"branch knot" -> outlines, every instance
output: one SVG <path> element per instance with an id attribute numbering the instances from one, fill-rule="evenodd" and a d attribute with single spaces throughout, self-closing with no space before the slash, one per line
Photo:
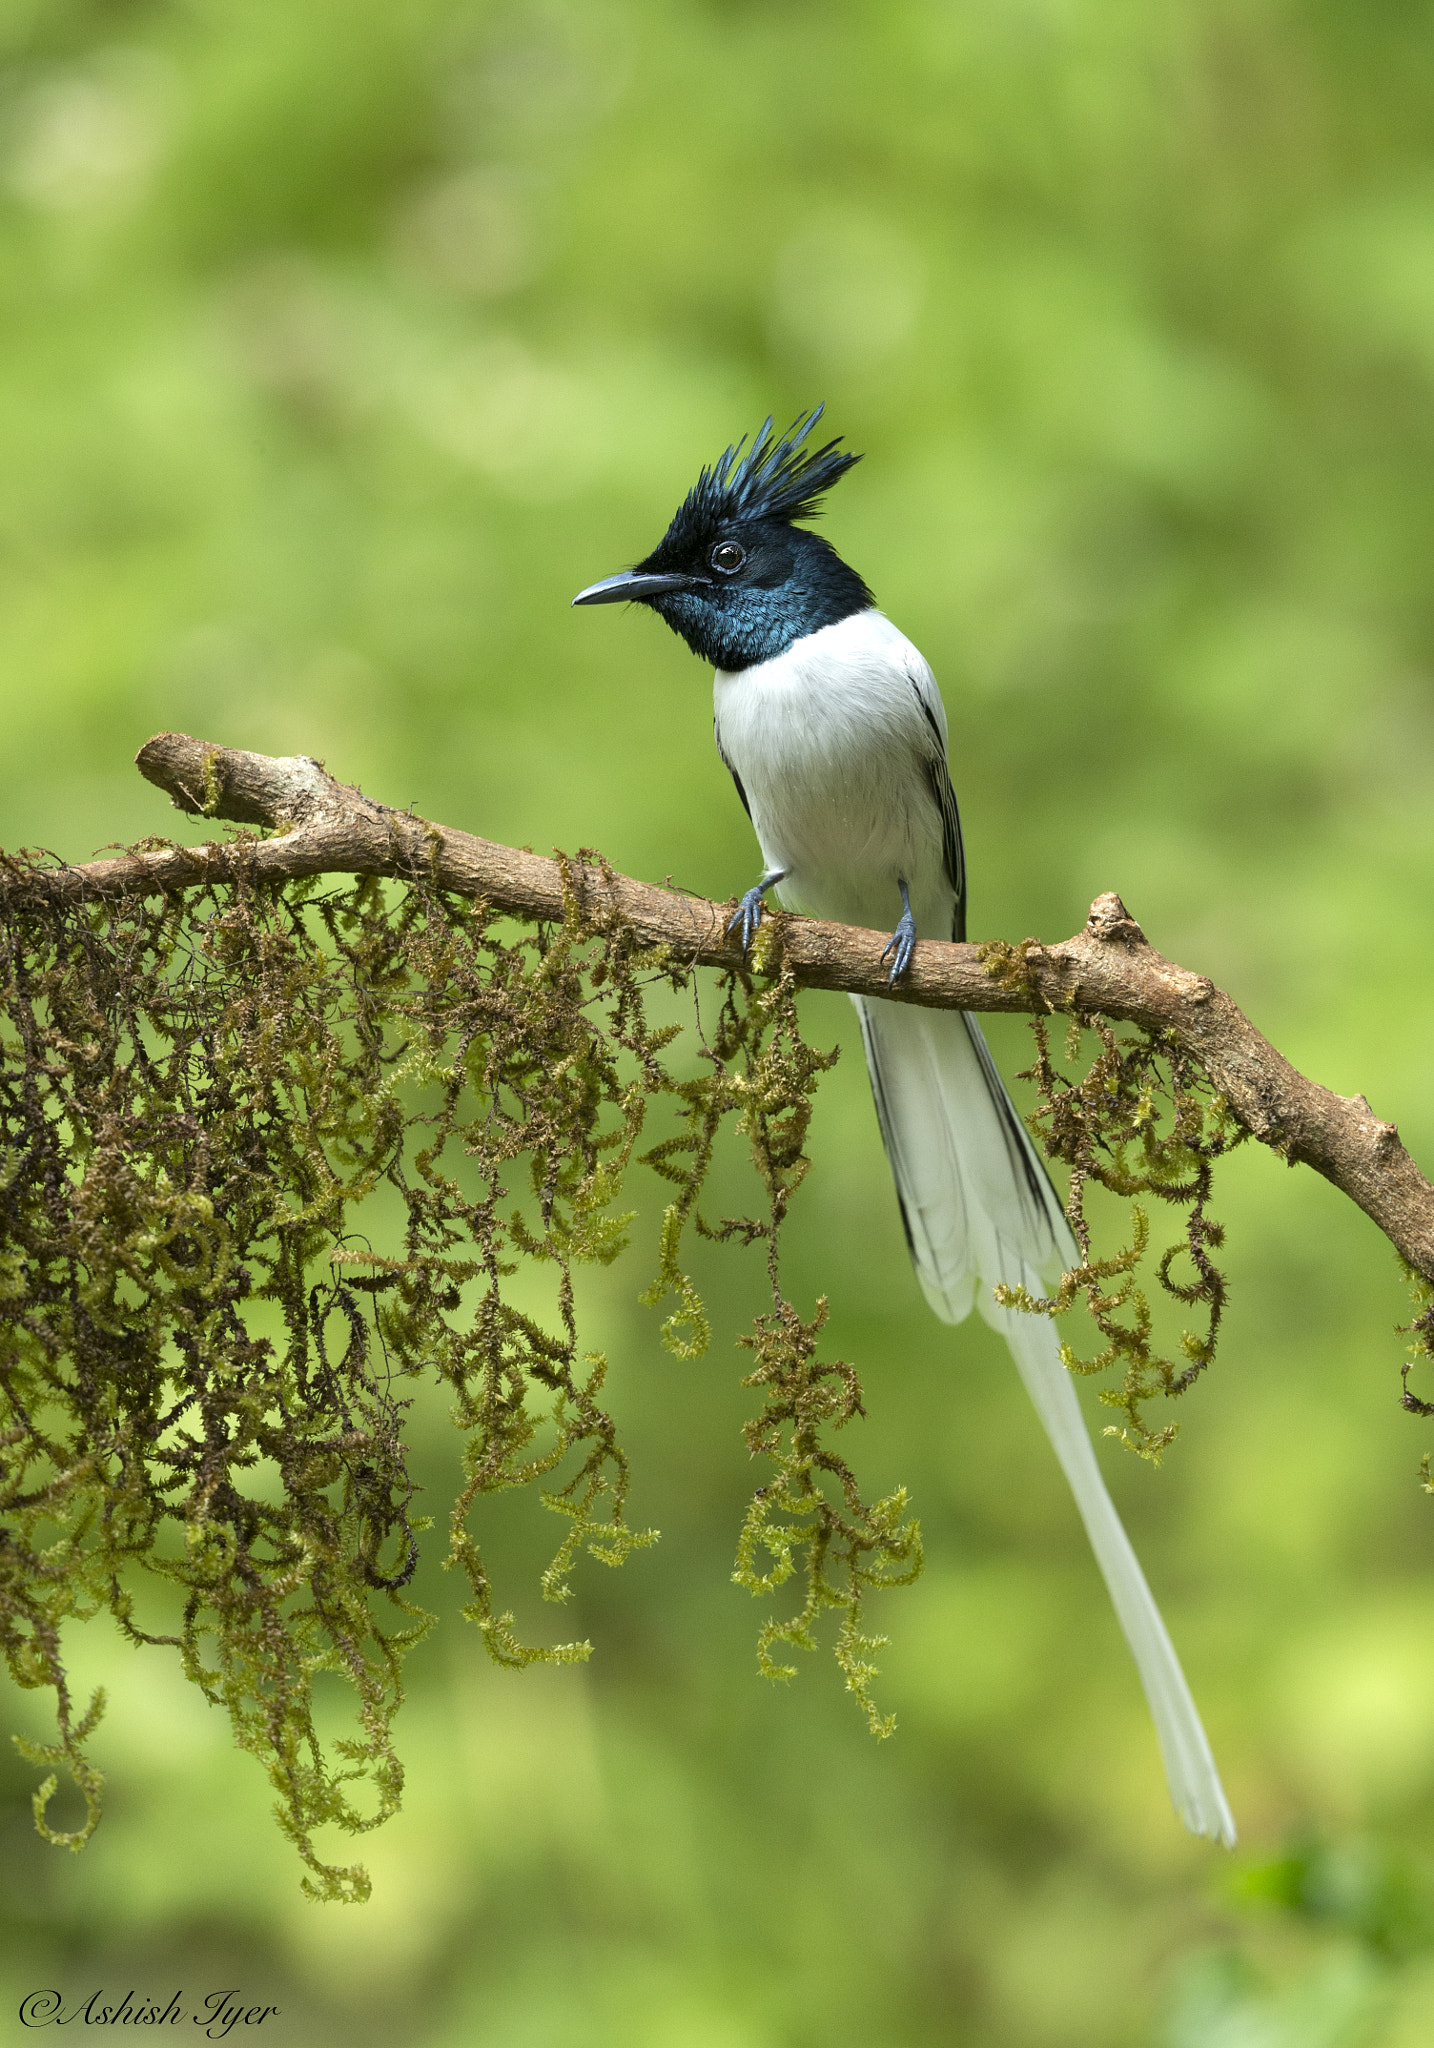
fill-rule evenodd
<path id="1" fill-rule="evenodd" d="M 1092 902 L 1085 932 L 1101 944 L 1118 944 L 1130 948 L 1146 946 L 1148 942 L 1141 927 L 1128 911 L 1119 895 L 1113 891 L 1101 894 Z"/>

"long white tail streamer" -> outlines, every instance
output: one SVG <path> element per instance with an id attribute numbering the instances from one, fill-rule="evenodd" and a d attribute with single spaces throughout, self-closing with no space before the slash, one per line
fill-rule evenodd
<path id="1" fill-rule="evenodd" d="M 936 1315 L 954 1324 L 978 1306 L 984 1320 L 1004 1336 L 1074 1497 L 1137 1668 L 1153 1718 L 1174 1806 L 1189 1830 L 1233 1847 L 1235 1826 L 1204 1729 L 1166 1627 L 1105 1486 L 1053 1324 L 1045 1317 L 999 1306 L 991 1291 L 999 1282 L 1043 1293 L 1041 1272 L 1075 1263 L 1078 1253 L 1041 1163 L 1004 1089 L 973 1016 L 856 999 L 877 1109 L 918 1277 Z"/>

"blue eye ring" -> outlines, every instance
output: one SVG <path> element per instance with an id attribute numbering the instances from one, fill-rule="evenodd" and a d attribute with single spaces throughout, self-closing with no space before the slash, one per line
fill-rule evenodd
<path id="1" fill-rule="evenodd" d="M 720 574 L 727 576 L 735 575 L 744 565 L 747 558 L 746 550 L 736 541 L 726 540 L 719 543 L 713 548 L 710 559 L 711 567 Z"/>

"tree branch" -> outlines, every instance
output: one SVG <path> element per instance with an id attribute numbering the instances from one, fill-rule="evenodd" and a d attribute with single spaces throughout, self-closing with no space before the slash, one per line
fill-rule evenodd
<path id="1" fill-rule="evenodd" d="M 1401 1145 L 1395 1125 L 1377 1119 L 1363 1096 L 1344 1098 L 1299 1073 L 1212 982 L 1167 961 L 1151 947 L 1117 895 L 1098 897 L 1083 932 L 1058 944 L 1014 949 L 920 941 L 899 988 L 891 989 L 881 955 L 888 935 L 780 913 L 772 919 L 782 962 L 798 984 L 934 1007 L 1006 1012 L 1086 1012 L 1168 1033 L 1196 1057 L 1250 1132 L 1291 1162 L 1307 1163 L 1357 1203 L 1416 1271 L 1434 1283 L 1434 1190 Z M 562 862 L 498 844 L 391 809 L 338 782 L 311 758 L 269 758 L 167 733 L 147 741 L 136 759 L 141 772 L 187 813 L 275 830 L 274 838 L 132 852 L 107 860 L 41 870 L 0 862 L 0 904 L 8 910 L 131 894 L 175 891 L 245 873 L 279 880 L 328 873 L 422 876 L 522 920 L 560 919 L 571 888 L 595 924 L 610 914 L 690 963 L 735 969 L 741 954 L 726 932 L 732 907 L 614 873 L 599 862 Z"/>

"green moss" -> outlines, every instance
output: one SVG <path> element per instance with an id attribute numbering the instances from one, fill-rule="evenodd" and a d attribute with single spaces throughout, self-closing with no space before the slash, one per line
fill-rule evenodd
<path id="1" fill-rule="evenodd" d="M 1226 1279 L 1210 1255 L 1223 1243 L 1224 1229 L 1209 1213 L 1214 1163 L 1250 1136 L 1197 1061 L 1167 1033 L 1124 1035 L 1104 1019 L 1076 1014 L 1067 1023 L 1065 1064 L 1078 1070 L 1073 1079 L 1059 1073 L 1051 1057 L 1048 1019 L 1032 1018 L 1037 1058 L 1021 1078 L 1033 1079 L 1041 1100 L 1030 1121 L 1049 1155 L 1069 1166 L 1071 1178 L 1067 1214 L 1082 1257 L 1051 1298 L 1031 1296 L 1024 1288 L 996 1288 L 1002 1304 L 1035 1313 L 1062 1315 L 1082 1299 L 1104 1343 L 1089 1360 L 1063 1342 L 1060 1355 L 1069 1370 L 1086 1376 L 1119 1370 L 1120 1384 L 1099 1389 L 1099 1400 L 1123 1414 L 1123 1424 L 1107 1432 L 1155 1463 L 1178 1434 L 1176 1423 L 1152 1426 L 1144 1414 L 1147 1401 L 1182 1396 L 1214 1358 L 1226 1300 Z M 1179 1359 L 1164 1356 L 1154 1347 L 1151 1298 L 1138 1276 L 1150 1252 L 1150 1212 L 1141 1197 L 1186 1210 L 1183 1230 L 1156 1258 L 1155 1279 L 1160 1292 L 1183 1307 L 1203 1310 L 1203 1328 L 1181 1331 Z M 1129 1242 L 1109 1257 L 1093 1258 L 1086 1194 L 1092 1182 L 1129 1203 Z M 1029 980 L 1024 964 L 1024 946 L 991 945 L 982 949 L 987 970 L 1003 987 L 1018 988 Z M 1082 1048 L 1088 1033 L 1097 1041 L 1088 1065 Z"/>
<path id="2" fill-rule="evenodd" d="M 1426 1367 L 1434 1363 L 1434 1287 L 1418 1272 L 1401 1260 L 1403 1271 L 1410 1288 L 1416 1312 L 1407 1326 L 1396 1326 L 1399 1333 L 1409 1337 L 1406 1360 L 1401 1370 L 1402 1391 L 1401 1402 L 1407 1411 L 1422 1417 L 1434 1416 L 1434 1403 L 1417 1396 L 1409 1386 L 1410 1373 L 1416 1365 Z M 1426 1452 L 1421 1465 L 1421 1477 L 1425 1492 L 1434 1493 L 1434 1482 L 1430 1476 L 1430 1457 Z"/>
<path id="3" fill-rule="evenodd" d="M 448 1517 L 446 1564 L 468 1578 L 468 1615 L 501 1665 L 574 1662 L 591 1646 L 526 1644 L 494 1591 L 476 1524 L 485 1497 L 519 1487 L 567 1524 L 540 1587 L 560 1603 L 582 1556 L 616 1567 L 656 1536 L 627 1523 L 628 1461 L 603 1395 L 607 1361 L 579 1346 L 573 1271 L 613 1260 L 628 1241 L 625 1175 L 641 1159 L 672 1183 L 650 1299 L 676 1298 L 663 1335 L 679 1358 L 707 1348 L 709 1319 L 680 1258 L 688 1225 L 716 1240 L 765 1243 L 773 1302 L 747 1343 L 763 1405 L 746 1438 L 770 1470 L 740 1533 L 736 1578 L 765 1597 L 803 1564 L 806 1596 L 797 1617 L 763 1624 L 758 1661 L 774 1677 L 773 1643 L 810 1645 L 825 1609 L 840 1616 L 834 1651 L 874 1729 L 863 1592 L 915 1576 L 920 1544 L 900 1493 L 869 1507 L 829 1435 L 863 1412 L 855 1372 L 816 1356 L 825 1303 L 805 1322 L 780 1288 L 779 1231 L 802 1177 L 814 1087 L 831 1060 L 802 1041 L 790 982 L 728 977 L 694 1077 L 668 1058 L 678 1027 L 649 1022 L 645 991 L 691 974 L 617 924 L 592 925 L 570 885 L 564 922 L 522 932 L 426 883 L 275 886 L 252 878 L 180 897 L 10 911 L 0 928 L 0 1518 L 0 1638 L 15 1682 L 54 1692 L 58 1740 L 24 1752 L 49 1772 L 35 1799 L 42 1834 L 78 1849 L 98 1821 L 100 1781 L 84 1750 L 104 1701 L 74 1712 L 61 1648 L 64 1624 L 107 1611 L 136 1643 L 167 1644 L 267 1772 L 311 1897 L 363 1899 L 366 1872 L 319 1856 L 317 1827 L 364 1833 L 394 1813 L 404 1778 L 392 1737 L 404 1655 L 432 1623 L 408 1595 L 427 1522 L 413 1514 L 404 1382 L 441 1380 L 463 1441 L 463 1480 Z M 744 1132 L 760 1181 L 758 1214 L 709 1225 L 698 1208 L 719 1129 L 730 1119 Z M 351 1732 L 326 1747 L 314 1725 L 314 1679 L 326 1671 L 351 1689 Z M 553 1269 L 557 1307 L 553 1328 L 515 1304 L 509 1284 L 523 1261 Z M 138 1589 L 155 1578 L 178 1591 L 176 1632 L 154 1636 L 137 1619 Z M 60 1768 L 85 1795 L 85 1825 L 63 1836 L 44 1821 Z M 360 1235 L 365 1200 L 381 1192 L 402 1222 L 387 1252 Z M 652 1104 L 668 1099 L 679 1131 L 638 1151 Z"/>

